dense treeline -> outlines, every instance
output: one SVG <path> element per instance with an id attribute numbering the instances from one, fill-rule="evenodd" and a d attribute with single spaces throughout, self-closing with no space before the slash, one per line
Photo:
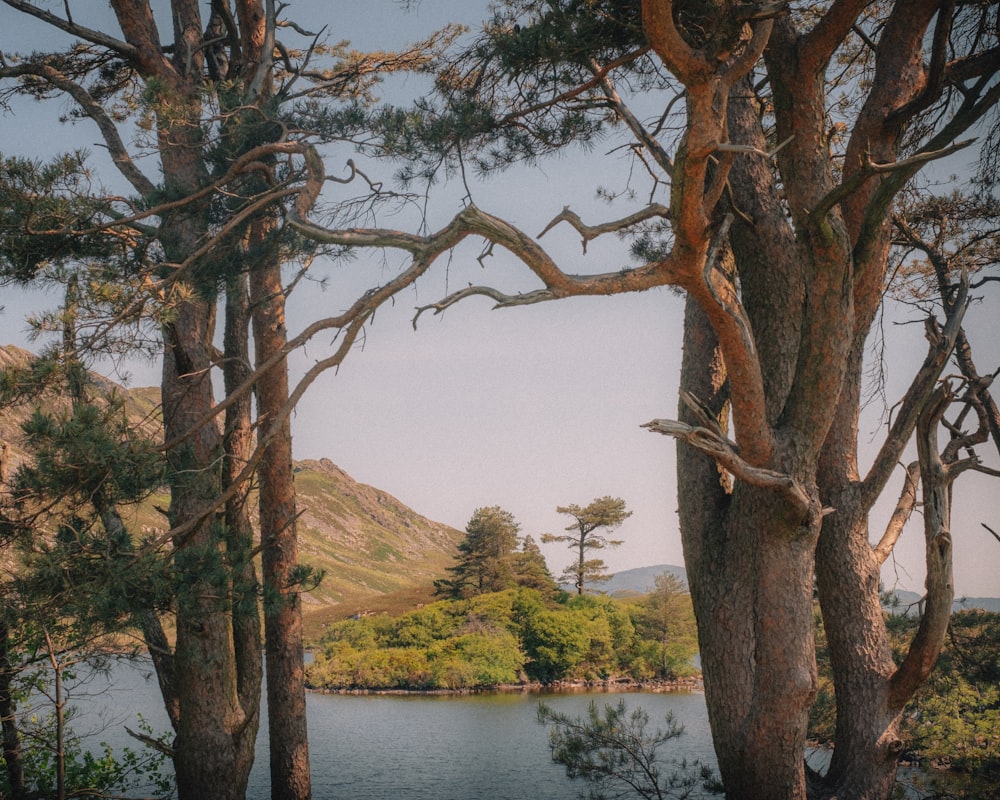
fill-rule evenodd
<path id="1" fill-rule="evenodd" d="M 604 596 L 561 596 L 554 600 L 534 589 L 522 587 L 465 598 L 443 600 L 395 617 L 380 615 L 350 619 L 330 626 L 307 676 L 312 687 L 332 689 L 461 689 L 538 681 L 597 680 L 620 677 L 644 680 L 677 678 L 694 673 L 693 658 L 697 649 L 691 600 L 676 580 L 668 578 L 658 581 L 657 591 L 639 600 L 624 601 Z"/>

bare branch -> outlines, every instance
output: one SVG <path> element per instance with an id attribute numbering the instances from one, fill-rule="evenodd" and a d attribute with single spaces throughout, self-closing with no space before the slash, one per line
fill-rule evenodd
<path id="1" fill-rule="evenodd" d="M 98 127 L 113 162 L 121 173 L 139 194 L 145 197 L 151 196 L 155 189 L 154 184 L 138 169 L 127 150 L 117 128 L 103 107 L 79 84 L 71 80 L 50 65 L 30 62 L 0 69 L 0 77 L 21 77 L 30 75 L 41 79 L 72 97 L 82 110 Z"/>
<path id="2" fill-rule="evenodd" d="M 595 225 L 586 225 L 580 217 L 567 206 L 563 208 L 562 212 L 552 219 L 538 235 L 541 239 L 546 233 L 560 222 L 567 222 L 580 234 L 583 240 L 583 252 L 586 253 L 588 241 L 608 233 L 618 233 L 641 222 L 658 217 L 669 220 L 669 208 L 660 204 L 651 204 L 645 208 L 621 219 Z"/>
<path id="3" fill-rule="evenodd" d="M 748 154 L 756 154 L 771 159 L 794 139 L 794 135 L 788 137 L 769 151 L 762 150 L 751 145 L 743 145 L 726 142 L 717 144 L 715 150 L 722 152 L 726 152 Z"/>
<path id="4" fill-rule="evenodd" d="M 878 564 L 884 564 L 893 550 L 900 536 L 916 505 L 920 468 L 918 461 L 914 461 L 906 467 L 903 487 L 893 513 L 879 542 L 873 549 L 873 554 Z"/>
<path id="5" fill-rule="evenodd" d="M 876 163 L 869 159 L 845 181 L 831 191 L 819 201 L 809 214 L 809 219 L 815 224 L 820 224 L 834 207 L 861 187 L 868 180 L 875 175 L 909 170 L 960 151 L 974 143 L 977 139 L 967 139 L 941 149 L 917 153 L 913 156 L 888 163 Z"/>
<path id="6" fill-rule="evenodd" d="M 629 129 L 665 173 L 669 176 L 673 173 L 673 160 L 664 148 L 643 124 L 637 118 L 615 89 L 606 76 L 602 76 L 601 87 L 605 95 L 617 112 L 621 115 Z M 592 68 L 596 73 L 597 67 L 593 63 Z"/>
<path id="7" fill-rule="evenodd" d="M 739 479 L 759 487 L 775 490 L 793 504 L 804 516 L 810 509 L 809 495 L 803 486 L 790 476 L 768 469 L 753 466 L 742 458 L 732 442 L 709 428 L 692 426 L 679 421 L 663 419 L 656 419 L 640 426 L 685 442 L 693 448 L 714 458 L 717 463 Z"/>
<path id="8" fill-rule="evenodd" d="M 480 286 L 470 286 L 464 289 L 450 294 L 440 301 L 430 304 L 416 307 L 416 312 L 412 320 L 412 326 L 416 331 L 419 318 L 425 312 L 431 310 L 437 315 L 458 302 L 470 296 L 485 296 L 490 297 L 496 301 L 494 309 L 538 303 L 556 299 L 552 292 L 544 289 L 517 295 L 508 295 L 490 287 Z"/>
<path id="9" fill-rule="evenodd" d="M 917 426 L 917 442 L 922 486 L 926 568 L 926 600 L 923 617 L 905 658 L 890 679 L 890 707 L 900 710 L 923 683 L 930 672 L 942 647 L 950 618 L 954 592 L 952 562 L 951 508 L 950 503 L 951 485 L 957 474 L 942 462 L 937 445 L 938 427 L 952 396 L 946 385 L 941 385 L 925 405 Z"/>
<path id="10" fill-rule="evenodd" d="M 989 526 L 984 523 L 980 523 L 999 543 L 1000 541 L 1000 534 L 999 534 Z"/>
<path id="11" fill-rule="evenodd" d="M 77 24 L 70 19 L 63 19 L 50 12 L 40 8 L 25 0 L 1 0 L 7 5 L 16 10 L 37 18 L 52 26 L 91 43 L 107 48 L 132 61 L 138 58 L 138 50 L 133 45 L 110 36 L 105 33 Z"/>
<path id="12" fill-rule="evenodd" d="M 865 507 L 870 508 L 878 498 L 909 439 L 941 373 L 954 348 L 967 306 L 968 276 L 963 274 L 957 297 L 943 329 L 938 330 L 932 319 L 927 321 L 928 353 L 902 400 L 902 406 L 883 444 L 862 484 L 860 498 Z"/>

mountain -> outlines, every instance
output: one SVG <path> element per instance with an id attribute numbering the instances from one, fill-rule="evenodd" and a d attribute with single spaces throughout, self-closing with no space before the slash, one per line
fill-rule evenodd
<path id="1" fill-rule="evenodd" d="M 1000 613 L 1000 598 L 992 597 L 976 597 L 956 596 L 951 607 L 953 612 L 969 609 L 976 609 Z M 922 596 L 915 592 L 904 590 L 898 590 L 893 592 L 899 604 L 890 607 L 893 612 L 899 614 L 905 614 L 916 613 L 917 606 Z"/>
<path id="2" fill-rule="evenodd" d="M 458 544 L 464 536 L 463 532 L 423 517 L 386 492 L 355 481 L 343 470 L 327 459 L 295 462 L 297 501 L 301 515 L 298 521 L 301 561 L 327 571 L 321 585 L 304 599 L 307 605 L 355 602 L 367 596 L 385 595 L 430 585 L 453 563 Z"/>
<path id="3" fill-rule="evenodd" d="M 654 589 L 656 576 L 666 573 L 670 573 L 686 583 L 686 572 L 684 568 L 676 565 L 655 565 L 651 566 L 623 570 L 613 574 L 608 581 L 592 584 L 594 590 L 613 596 L 623 596 L 647 594 Z M 567 591 L 576 591 L 572 585 L 567 584 L 560 587 Z"/>
<path id="4" fill-rule="evenodd" d="M 425 518 L 385 491 L 359 483 L 328 459 L 295 462 L 301 562 L 325 573 L 320 585 L 302 597 L 309 633 L 315 633 L 327 621 L 367 610 L 397 610 L 418 605 L 431 597 L 434 579 L 444 576 L 465 533 Z M 126 389 L 98 376 L 91 376 L 99 394 L 114 390 L 124 395 L 130 423 L 147 428 L 154 437 L 158 426 L 158 388 Z M 20 427 L 33 411 L 28 404 L 0 408 L 0 455 L 4 453 L 8 477 L 27 456 Z M 169 505 L 168 494 L 159 492 L 137 509 L 123 509 L 123 515 L 134 532 L 146 536 L 163 533 L 167 524 L 159 509 Z M 0 369 L 26 366 L 32 357 L 29 352 L 10 346 L 0 348 Z M 56 399 L 55 408 L 69 403 Z"/>

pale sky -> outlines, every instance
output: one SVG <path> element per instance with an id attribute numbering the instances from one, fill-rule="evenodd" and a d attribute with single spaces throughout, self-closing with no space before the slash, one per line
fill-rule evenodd
<path id="1" fill-rule="evenodd" d="M 423 515 L 461 529 L 479 506 L 501 505 L 534 537 L 563 528 L 570 519 L 555 512 L 556 505 L 585 504 L 602 495 L 621 496 L 634 513 L 616 535 L 626 544 L 603 555 L 612 570 L 665 563 L 684 564 L 677 529 L 673 441 L 639 428 L 652 418 L 676 416 L 682 300 L 667 289 L 610 298 L 585 298 L 493 311 L 487 298 L 469 298 L 440 316 L 423 315 L 415 333 L 410 324 L 414 306 L 431 302 L 468 283 L 489 284 L 508 291 L 529 291 L 538 285 L 524 267 L 499 252 L 480 266 L 478 243 L 467 243 L 449 259 L 441 258 L 426 279 L 379 311 L 364 340 L 336 374 L 328 374 L 312 385 L 292 421 L 296 458 L 329 458 L 357 479 L 391 493 Z M 628 162 L 599 145 L 589 153 L 576 152 L 526 171 L 471 185 L 476 204 L 536 234 L 568 203 L 589 221 L 622 216 L 634 207 L 608 207 L 594 200 L 596 186 L 624 189 Z M 333 39 L 349 38 L 358 49 L 393 47 L 417 38 L 450 19 L 472 24 L 482 16 L 486 2 L 424 0 L 408 15 L 392 0 L 333 3 L 295 2 L 286 13 L 314 30 L 329 21 Z M 973 596 L 1000 596 L 1000 545 L 979 524 L 1000 530 L 1000 487 L 995 480 L 969 474 L 957 483 L 954 527 L 957 594 Z M 401 255 L 365 253 L 347 264 L 316 264 L 316 277 L 329 277 L 327 290 L 305 283 L 292 295 L 288 329 L 293 334 L 318 317 L 336 313 L 404 262 Z M 84 122 L 68 129 L 51 121 L 65 106 L 53 110 L 29 103 L 0 118 L 0 150 L 39 157 L 83 145 L 98 153 L 96 132 Z M 592 242 L 583 256 L 578 238 L 567 229 L 554 229 L 541 240 L 567 272 L 605 272 L 629 264 L 617 240 Z M 925 351 L 921 325 L 888 326 L 889 403 L 895 403 Z M 886 584 L 920 592 L 923 581 L 923 545 L 919 519 L 913 519 L 883 577 Z M 57 303 L 58 297 L 25 296 L 6 289 L 0 303 L 0 343 L 26 346 L 24 313 Z M 1000 365 L 995 329 L 996 294 L 988 305 L 970 308 L 967 324 L 983 372 Z M 6 52 L 45 45 L 45 27 L 0 6 L 0 49 Z M 433 198 L 429 210 L 432 228 L 451 217 L 459 207 L 461 194 L 452 186 Z M 299 372 L 327 353 L 328 339 L 317 341 L 291 362 Z M 862 447 L 879 441 L 880 406 L 867 415 L 862 426 Z M 158 366 L 133 365 L 132 386 L 157 383 Z M 567 549 L 545 546 L 549 566 L 557 575 L 572 558 Z M 378 220 L 383 227 L 408 227 L 410 219 L 387 217 Z M 77 5 L 105 17 L 107 6 L 88 2 Z M 872 526 L 874 536 L 890 510 L 886 503 Z M 902 469 L 886 494 L 894 501 L 902 479 Z M 331 159 L 326 168 L 333 174 L 343 165 Z M 418 80 L 392 91 L 418 90 Z"/>

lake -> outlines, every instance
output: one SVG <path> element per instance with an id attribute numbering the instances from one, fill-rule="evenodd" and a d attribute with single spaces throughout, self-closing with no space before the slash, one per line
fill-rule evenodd
<path id="1" fill-rule="evenodd" d="M 685 734 L 663 748 L 668 758 L 714 762 L 703 695 L 695 693 L 508 693 L 465 695 L 342 695 L 310 694 L 307 701 L 314 798 L 318 800 L 541 800 L 571 800 L 585 787 L 567 778 L 563 768 L 550 761 L 547 730 L 535 720 L 540 699 L 555 709 L 574 716 L 585 714 L 590 701 L 615 703 L 623 695 L 630 708 L 640 704 L 650 715 L 650 728 L 661 727 L 668 711 L 685 727 Z M 123 725 L 135 728 L 137 714 L 141 714 L 157 733 L 169 729 L 150 664 L 121 662 L 107 678 L 93 679 L 71 700 L 81 712 L 73 727 L 81 733 L 91 733 L 93 745 L 104 740 L 116 748 L 140 746 L 124 732 Z M 248 796 L 249 800 L 267 800 L 269 793 L 266 725 L 263 721 Z"/>
<path id="2" fill-rule="evenodd" d="M 615 704 L 623 696 L 630 708 L 641 705 L 650 715 L 650 728 L 663 727 L 668 712 L 686 729 L 683 736 L 665 745 L 661 751 L 666 761 L 683 759 L 715 765 L 704 697 L 700 692 L 652 693 L 561 692 L 557 693 L 497 693 L 466 695 L 354 695 L 308 694 L 307 700 L 314 797 L 319 800 L 568 800 L 579 797 L 585 785 L 567 779 L 563 768 L 550 761 L 547 730 L 535 720 L 539 701 L 573 717 L 585 715 L 590 702 Z M 134 729 L 140 714 L 157 734 L 169 729 L 150 663 L 120 661 L 108 675 L 92 675 L 72 694 L 71 703 L 80 711 L 72 726 L 95 749 L 99 742 L 138 750 L 141 746 L 124 731 L 124 724 Z M 265 711 L 247 800 L 269 800 L 269 783 Z M 926 778 L 918 769 L 900 770 L 908 798 L 926 797 L 927 791 L 912 788 Z M 828 752 L 813 751 L 808 759 L 815 769 L 825 768 Z"/>

